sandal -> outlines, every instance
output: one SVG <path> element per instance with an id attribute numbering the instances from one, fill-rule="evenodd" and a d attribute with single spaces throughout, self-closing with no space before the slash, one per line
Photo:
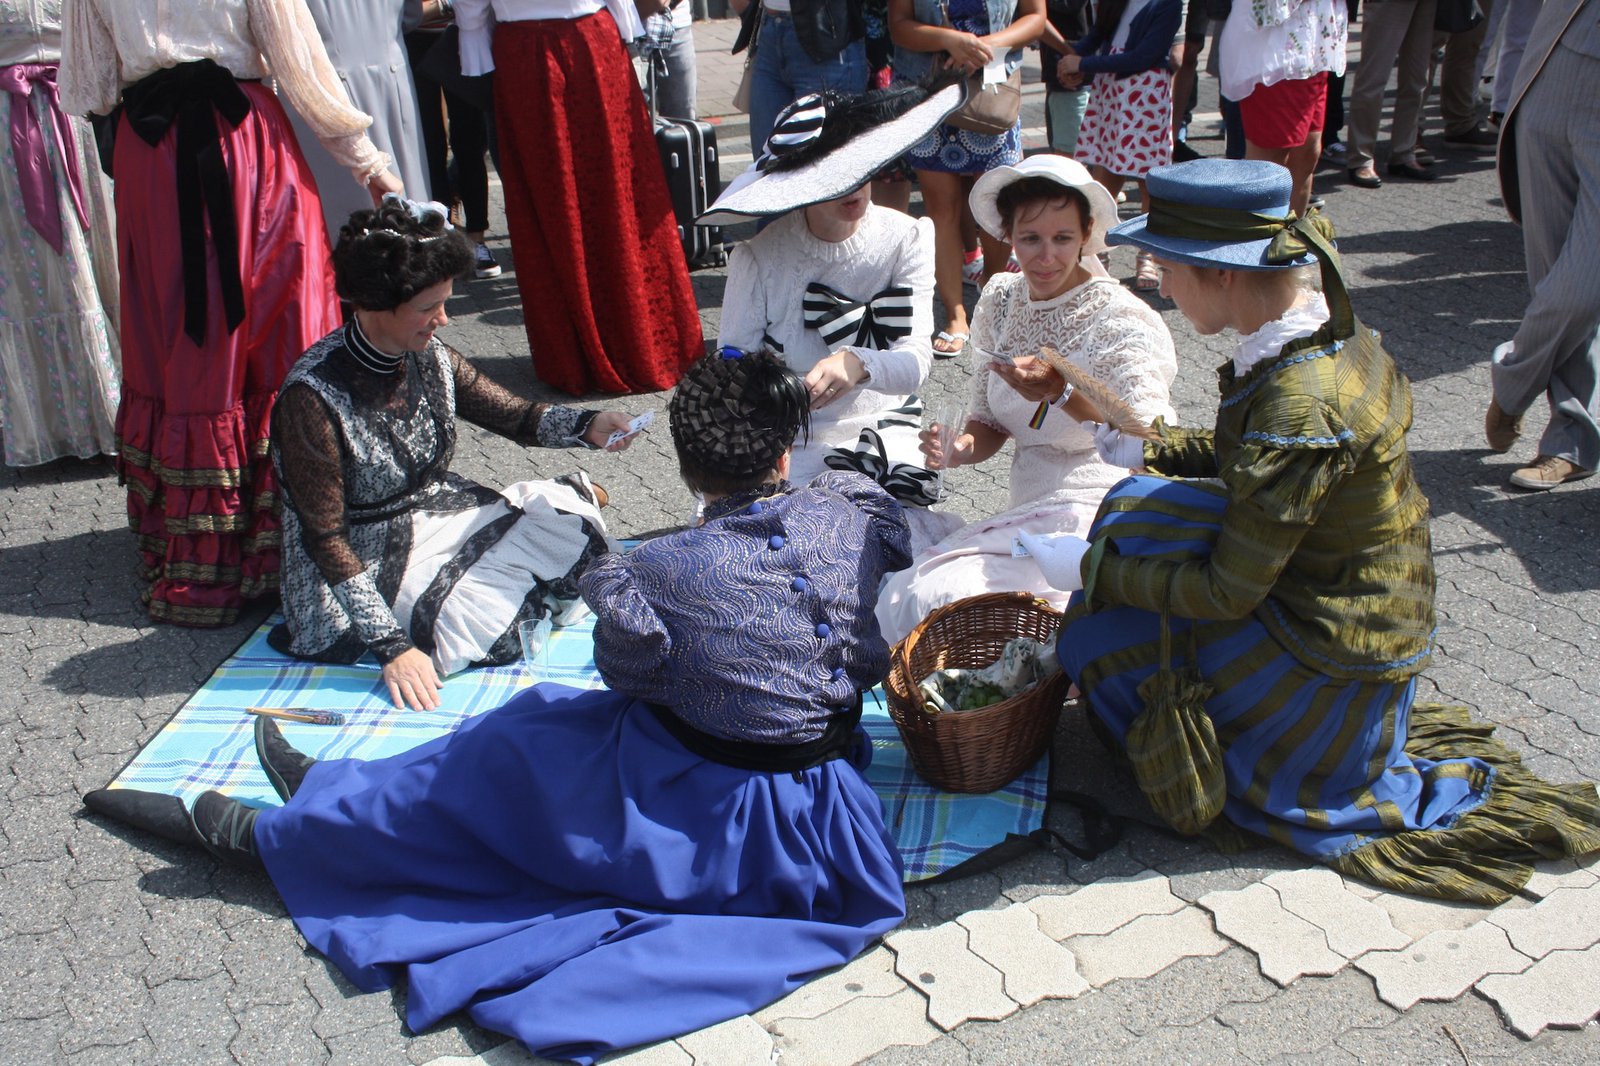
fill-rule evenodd
<path id="1" fill-rule="evenodd" d="M 1137 254 L 1134 282 L 1135 290 L 1141 292 L 1155 292 L 1159 290 L 1161 281 L 1161 274 L 1151 253 L 1142 251 Z"/>
<path id="2" fill-rule="evenodd" d="M 936 358 L 953 358 L 961 354 L 969 339 L 969 332 L 954 332 L 940 331 L 936 335 L 932 343 L 933 352 Z"/>

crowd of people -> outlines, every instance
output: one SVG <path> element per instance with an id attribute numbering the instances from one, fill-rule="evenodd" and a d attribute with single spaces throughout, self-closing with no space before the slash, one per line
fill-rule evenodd
<path id="1" fill-rule="evenodd" d="M 520 624 L 594 614 L 600 692 L 539 685 L 441 739 L 380 762 L 309 759 L 260 719 L 256 751 L 284 806 L 260 810 L 213 791 L 189 809 L 170 797 L 109 788 L 85 796 L 90 808 L 267 873 L 309 941 L 365 990 L 408 979 L 414 1028 L 460 1009 L 542 1054 L 584 1059 L 749 1012 L 859 951 L 904 917 L 900 859 L 866 779 L 860 697 L 885 677 L 890 647 L 936 607 L 985 591 L 1030 591 L 1064 609 L 1057 658 L 1157 816 L 1177 830 L 1228 843 L 1263 837 L 1382 888 L 1493 904 L 1518 892 L 1536 859 L 1600 851 L 1595 788 L 1542 781 L 1463 711 L 1414 701 L 1435 638 L 1429 509 L 1406 452 L 1412 394 L 1376 332 L 1356 316 L 1331 222 L 1311 196 L 1353 14 L 1344 0 L 1262 0 L 1221 9 L 1173 0 L 892 0 L 868 12 L 839 0 L 757 0 L 746 9 L 755 158 L 701 219 L 760 223 L 730 255 L 719 338 L 709 354 L 628 42 L 672 39 L 676 14 L 660 0 L 235 0 L 176 7 L 151 0 L 0 0 L 0 81 L 12 103 L 11 164 L 0 168 L 8 285 L 0 286 L 0 410 L 8 464 L 114 454 L 155 620 L 201 626 L 234 622 L 247 599 L 281 593 L 276 650 L 336 664 L 373 657 L 394 708 L 428 712 L 448 676 L 518 658 Z M 1516 72 L 1483 130 L 1471 100 L 1486 26 L 1450 32 L 1441 69 L 1445 143 L 1475 150 L 1498 138 L 1507 209 L 1522 223 L 1532 301 L 1515 338 L 1493 354 L 1486 439 L 1506 451 L 1541 393 L 1552 419 L 1517 487 L 1546 490 L 1600 467 L 1600 159 L 1600 0 L 1505 1 L 1496 81 Z M 499 168 L 530 354 L 540 381 L 575 396 L 665 390 L 679 471 L 700 508 L 686 528 L 623 552 L 605 530 L 609 494 L 582 470 L 494 490 L 450 471 L 459 418 L 535 448 L 625 450 L 639 430 L 622 411 L 527 401 L 494 382 L 439 336 L 457 279 L 491 277 L 485 156 Z M 1355 185 L 1377 187 L 1375 132 L 1391 64 L 1401 65 L 1387 173 L 1428 181 L 1417 129 L 1441 0 L 1368 0 L 1343 160 Z M 1159 313 L 1106 273 L 1112 245 L 1137 250 L 1132 288 L 1160 292 L 1199 334 L 1235 333 L 1213 427 L 1178 426 L 1168 393 L 1182 361 Z M 1234 144 L 1228 158 L 1176 162 L 1207 22 Z M 989 461 L 1011 443 L 1009 508 L 970 523 L 940 505 L 944 470 Z M 1013 89 L 1026 47 L 1045 42 L 1051 151 L 1024 159 Z M 966 405 L 929 419 L 916 399 L 936 356 L 972 352 Z M 872 200 L 910 176 L 922 192 L 923 217 Z M 1142 214 L 1121 223 L 1115 198 L 1127 180 L 1138 184 Z M 961 283 L 981 253 L 981 291 L 969 323 Z"/>

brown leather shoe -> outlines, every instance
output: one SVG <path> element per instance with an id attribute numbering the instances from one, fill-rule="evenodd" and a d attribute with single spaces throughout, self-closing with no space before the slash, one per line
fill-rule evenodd
<path id="1" fill-rule="evenodd" d="M 1498 453 L 1503 453 L 1509 450 L 1521 434 L 1523 420 L 1521 416 L 1510 416 L 1491 398 L 1485 415 L 1485 432 L 1487 443 L 1492 450 Z"/>
<path id="2" fill-rule="evenodd" d="M 1514 471 L 1509 480 L 1513 486 L 1532 491 L 1545 491 L 1567 482 L 1583 479 L 1593 475 L 1595 471 L 1584 469 L 1561 457 L 1540 455 L 1530 466 Z"/>

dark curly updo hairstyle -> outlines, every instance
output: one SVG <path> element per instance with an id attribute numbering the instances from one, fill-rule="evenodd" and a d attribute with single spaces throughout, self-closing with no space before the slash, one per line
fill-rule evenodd
<path id="1" fill-rule="evenodd" d="M 995 206 L 1000 216 L 1003 231 L 1009 238 L 1019 217 L 1026 209 L 1035 208 L 1042 210 L 1048 206 L 1076 205 L 1080 224 L 1080 234 L 1086 238 L 1093 224 L 1092 208 L 1086 195 L 1079 189 L 1064 185 L 1047 177 L 1031 176 L 1013 182 L 1000 190 L 996 197 Z"/>
<path id="2" fill-rule="evenodd" d="M 462 276 L 473 263 L 473 246 L 459 230 L 450 228 L 446 218 L 437 212 L 393 197 L 374 210 L 355 211 L 341 228 L 332 259 L 338 296 L 365 311 L 391 311 L 437 283 Z"/>
<path id="3" fill-rule="evenodd" d="M 809 439 L 809 395 L 803 381 L 775 353 L 764 351 L 745 353 L 725 349 L 700 359 L 686 371 L 669 404 L 670 425 L 683 479 L 692 491 L 722 496 L 763 485 L 801 432 Z"/>

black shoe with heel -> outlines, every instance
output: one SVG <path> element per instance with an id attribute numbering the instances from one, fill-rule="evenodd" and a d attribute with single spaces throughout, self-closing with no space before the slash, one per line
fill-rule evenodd
<path id="1" fill-rule="evenodd" d="M 1375 189 L 1382 186 L 1382 180 L 1375 171 L 1366 174 L 1362 174 L 1362 168 L 1351 168 L 1347 171 L 1350 183 L 1362 188 Z"/>

